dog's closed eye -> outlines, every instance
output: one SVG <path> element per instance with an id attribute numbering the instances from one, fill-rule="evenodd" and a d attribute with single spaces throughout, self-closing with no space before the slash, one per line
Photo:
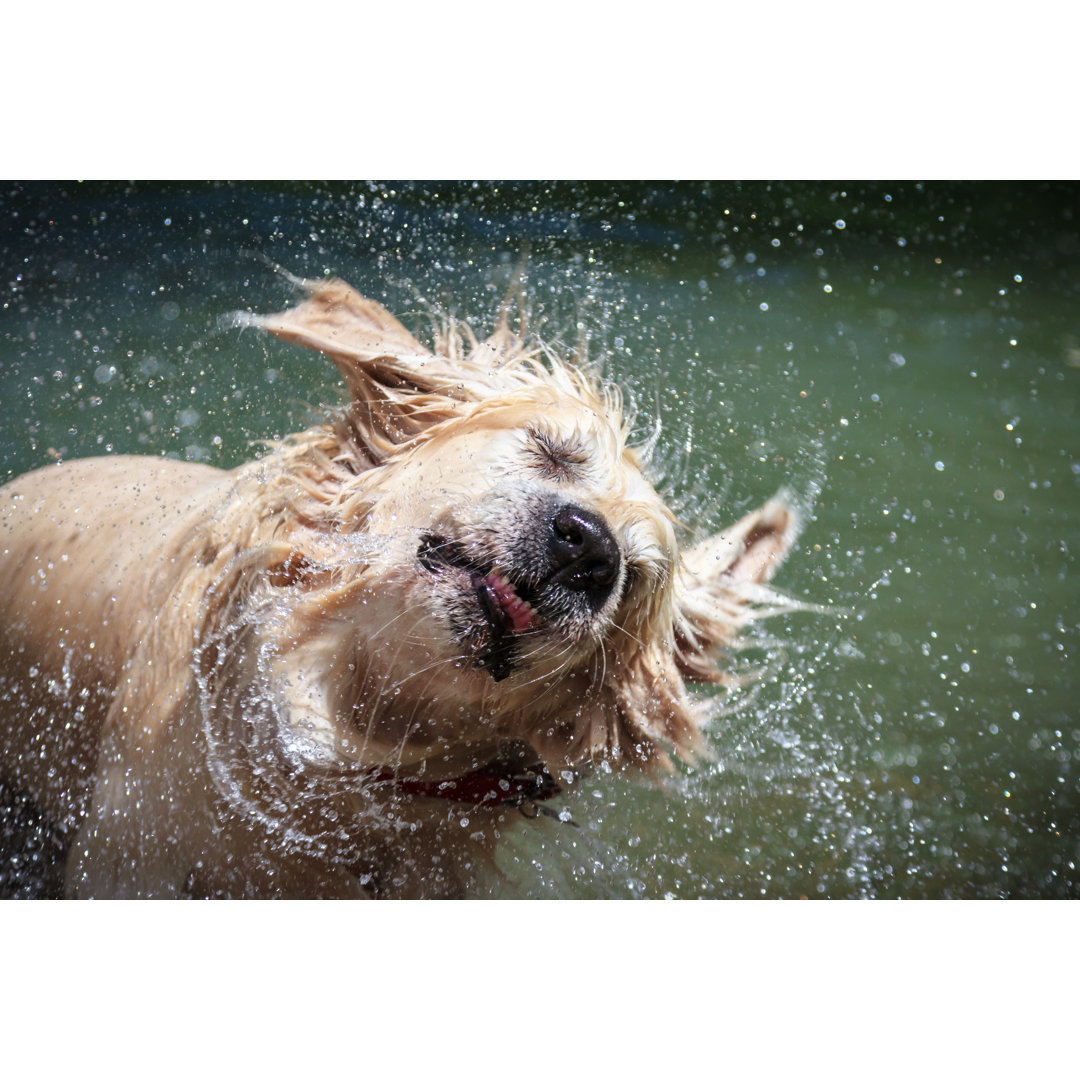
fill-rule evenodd
<path id="1" fill-rule="evenodd" d="M 538 429 L 529 429 L 527 449 L 534 465 L 549 479 L 560 481 L 574 481 L 580 478 L 582 468 L 589 460 L 588 452 L 582 444 L 558 437 Z"/>

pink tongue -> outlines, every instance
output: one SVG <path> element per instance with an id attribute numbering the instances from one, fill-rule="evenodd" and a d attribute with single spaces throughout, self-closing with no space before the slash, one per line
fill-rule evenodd
<path id="1" fill-rule="evenodd" d="M 512 587 L 499 576 L 494 574 L 488 576 L 484 583 L 496 596 L 513 632 L 521 632 L 532 626 L 535 616 L 531 606 L 520 598 Z"/>

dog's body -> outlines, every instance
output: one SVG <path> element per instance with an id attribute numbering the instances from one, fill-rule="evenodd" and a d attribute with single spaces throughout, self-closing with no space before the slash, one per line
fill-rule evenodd
<path id="1" fill-rule="evenodd" d="M 68 841 L 66 893 L 75 896 L 440 896 L 466 893 L 477 867 L 519 806 L 533 808 L 591 764 L 661 773 L 671 751 L 689 762 L 701 751 L 701 714 L 684 680 L 723 682 L 722 662 L 742 623 L 778 599 L 763 586 L 795 538 L 795 515 L 778 500 L 680 555 L 673 517 L 641 473 L 614 397 L 582 372 L 500 327 L 482 344 L 461 327 L 446 327 L 430 352 L 384 310 L 338 281 L 310 284 L 311 299 L 283 315 L 244 320 L 330 355 L 346 377 L 352 405 L 337 424 L 312 429 L 232 473 L 160 459 L 117 457 L 74 462 L 34 472 L 0 489 L 0 679 L 3 783 L 28 796 Z"/>

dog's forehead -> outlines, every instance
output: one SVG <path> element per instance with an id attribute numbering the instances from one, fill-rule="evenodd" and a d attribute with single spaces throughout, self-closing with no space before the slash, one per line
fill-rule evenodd
<path id="1" fill-rule="evenodd" d="M 621 422 L 618 416 L 579 400 L 568 396 L 559 401 L 559 405 L 537 410 L 537 417 L 555 429 L 594 435 L 602 439 L 611 436 L 618 437 L 621 431 Z"/>
<path id="2" fill-rule="evenodd" d="M 459 439 L 447 438 L 436 453 L 444 457 L 463 458 L 485 471 L 502 472 L 534 471 L 538 451 L 569 466 L 560 482 L 571 486 L 595 488 L 600 491 L 616 488 L 623 491 L 632 486 L 636 495 L 643 497 L 652 490 L 642 475 L 637 457 L 627 445 L 622 431 L 603 413 L 581 405 L 573 409 L 546 408 L 523 410 L 513 416 L 512 421 L 488 425 L 468 426 Z"/>
<path id="3" fill-rule="evenodd" d="M 424 458 L 446 457 L 461 454 L 496 459 L 502 457 L 509 465 L 518 448 L 533 443 L 539 432 L 563 447 L 573 447 L 575 454 L 614 468 L 625 451 L 625 437 L 618 417 L 577 397 L 549 392 L 519 393 L 485 401 L 450 421 L 437 425 L 420 444 L 408 452 Z"/>

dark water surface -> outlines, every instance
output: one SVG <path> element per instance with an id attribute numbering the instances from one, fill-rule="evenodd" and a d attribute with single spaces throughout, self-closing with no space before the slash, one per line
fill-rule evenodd
<path id="1" fill-rule="evenodd" d="M 1080 236 L 1076 188 L 1065 185 L 909 184 L 665 185 L 0 185 L 0 395 L 0 481 L 55 459 L 110 453 L 167 454 L 229 467 L 251 456 L 253 442 L 300 429 L 341 398 L 334 368 L 314 355 L 221 324 L 225 312 L 281 310 L 293 296 L 270 262 L 304 277 L 336 273 L 410 320 L 421 295 L 488 325 L 513 268 L 527 249 L 533 304 L 546 336 L 576 341 L 579 324 L 637 402 L 643 439 L 661 419 L 660 486 L 692 529 L 721 527 L 784 486 L 807 508 L 806 530 L 776 584 L 828 612 L 790 614 L 763 625 L 742 662 L 767 673 L 755 689 L 735 694 L 712 739 L 717 762 L 684 777 L 666 794 L 619 781 L 589 781 L 568 803 L 579 829 L 551 821 L 519 830 L 501 857 L 505 894 L 544 897 L 1076 897 L 1080 891 L 1080 728 L 1076 677 L 1080 600 Z"/>

